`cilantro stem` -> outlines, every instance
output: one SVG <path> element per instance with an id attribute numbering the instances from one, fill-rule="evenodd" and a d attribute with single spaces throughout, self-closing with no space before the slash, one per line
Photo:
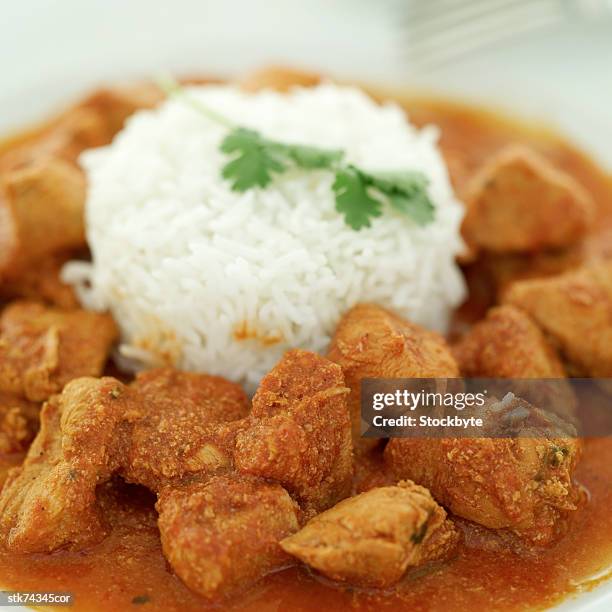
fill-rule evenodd
<path id="1" fill-rule="evenodd" d="M 164 75 L 157 78 L 156 81 L 161 90 L 169 97 L 180 99 L 199 112 L 214 122 L 232 129 L 238 126 L 221 114 L 203 104 L 199 100 L 188 94 L 182 86 L 178 82 L 168 75 Z"/>

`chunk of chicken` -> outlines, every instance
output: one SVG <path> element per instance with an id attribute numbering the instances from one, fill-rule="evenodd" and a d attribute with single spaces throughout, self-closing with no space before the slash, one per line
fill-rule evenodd
<path id="1" fill-rule="evenodd" d="M 259 479 L 234 476 L 214 476 L 209 481 L 189 484 L 182 487 L 163 489 L 157 504 L 163 551 L 176 573 L 190 589 L 209 599 L 220 598 L 248 586 L 268 573 L 291 563 L 291 558 L 279 547 L 279 541 L 299 529 L 299 507 L 282 487 Z"/>
<path id="2" fill-rule="evenodd" d="M 126 387 L 114 378 L 80 378 L 67 384 L 62 394 L 51 398 L 45 405 L 41 414 L 41 428 L 21 468 L 12 473 L 0 497 L 0 536 L 10 550 L 25 552 L 43 552 L 66 546 L 78 548 L 98 540 L 104 535 L 104 527 L 96 505 L 95 488 L 117 472 L 136 483 L 148 486 L 154 491 L 173 482 L 193 467 L 189 463 L 193 450 L 189 445 L 207 425 L 219 427 L 210 436 L 213 443 L 220 444 L 225 438 L 221 422 L 246 412 L 247 399 L 237 385 L 209 376 L 183 373 L 162 369 L 141 374 L 133 386 Z M 200 465 L 197 473 L 205 475 L 219 466 Z M 232 447 L 228 442 L 225 451 L 230 459 Z M 226 437 L 233 442 L 235 435 Z"/>
<path id="3" fill-rule="evenodd" d="M 280 362 L 263 379 L 254 397 L 249 427 L 237 435 L 234 456 L 236 468 L 241 472 L 277 481 L 289 491 L 310 515 L 327 508 L 350 493 L 352 472 L 352 447 L 350 421 L 346 400 L 348 392 L 339 366 L 314 353 L 298 350 L 293 350 L 286 353 Z"/>
<path id="4" fill-rule="evenodd" d="M 108 144 L 121 128 L 126 118 L 139 108 L 151 108 L 163 98 L 159 89 L 151 85 L 143 84 L 134 87 L 118 87 L 99 90 L 50 123 L 48 127 L 6 151 L 0 159 L 0 280 L 10 279 L 17 282 L 25 270 L 39 267 L 48 255 L 61 250 L 85 247 L 83 212 L 85 197 L 85 178 L 75 162 L 83 150 Z"/>
<path id="5" fill-rule="evenodd" d="M 81 310 L 63 310 L 48 308 L 33 302 L 14 302 L 4 310 L 0 319 L 0 391 L 15 393 L 33 401 L 42 401 L 61 390 L 68 381 L 81 376 L 100 376 L 109 352 L 119 333 L 110 316 Z"/>
<path id="6" fill-rule="evenodd" d="M 94 379 L 80 379 L 66 386 L 63 393 L 47 402 L 42 414 L 42 426 L 24 466 L 44 474 L 46 485 L 67 472 L 66 448 L 71 448 L 70 461 L 91 464 L 90 474 L 99 485 L 113 473 L 120 473 L 132 482 L 150 487 L 154 492 L 177 484 L 182 477 L 209 477 L 217 472 L 250 474 L 276 480 L 292 492 L 310 514 L 328 506 L 349 493 L 352 473 L 352 453 L 349 420 L 340 368 L 320 356 L 303 351 L 290 351 L 264 380 L 255 398 L 253 412 L 247 416 L 248 400 L 238 386 L 218 378 L 163 369 L 141 374 L 133 385 L 126 387 L 114 379 L 101 379 L 107 386 L 114 382 L 111 397 L 121 397 L 121 402 L 106 404 L 99 399 Z M 55 547 L 82 542 L 64 528 L 64 537 L 59 541 L 44 533 L 30 544 L 26 538 L 24 547 L 37 546 L 39 550 L 51 550 Z M 93 434 L 101 439 L 101 453 L 106 440 L 114 440 L 113 452 L 104 455 L 104 470 L 98 470 L 100 462 L 88 457 Z M 78 507 L 86 522 L 95 519 L 95 498 L 85 496 Z M 4 511 L 0 505 L 0 521 L 19 521 L 19 506 Z M 73 488 L 82 485 L 81 478 L 67 489 L 57 488 L 57 498 L 72 495 Z M 18 549 L 24 539 L 17 539 L 11 545 Z M 27 473 L 11 494 L 26 481 Z M 85 415 L 70 418 L 66 414 Z M 88 416 L 97 421 L 92 425 Z"/>
<path id="7" fill-rule="evenodd" d="M 565 249 L 527 253 L 486 253 L 470 266 L 466 271 L 468 275 L 472 275 L 476 282 L 489 284 L 491 301 L 498 303 L 502 300 L 505 292 L 515 281 L 554 276 L 578 267 L 586 262 L 601 258 L 598 253 L 586 252 L 585 243 L 581 242 Z"/>
<path id="8" fill-rule="evenodd" d="M 2 175 L 0 182 L 0 279 L 14 279 L 31 264 L 51 254 L 67 249 L 85 247 L 85 242 L 83 214 L 85 199 L 85 179 L 81 172 L 69 163 L 59 159 L 46 158 Z"/>
<path id="9" fill-rule="evenodd" d="M 531 402 L 566 419 L 573 420 L 576 412 L 576 399 L 571 387 L 567 382 L 560 380 L 566 377 L 565 370 L 555 350 L 535 323 L 522 311 L 512 306 L 505 305 L 489 310 L 485 319 L 475 325 L 454 348 L 454 353 L 463 375 L 474 378 L 513 379 L 506 384 L 499 380 L 491 381 L 487 388 L 489 392 L 501 396 L 510 391 Z M 530 383 L 528 379 L 540 379 Z"/>
<path id="10" fill-rule="evenodd" d="M 0 455 L 21 452 L 25 451 L 37 432 L 39 419 L 40 406 L 36 403 L 30 402 L 14 395 L 0 392 Z"/>
<path id="11" fill-rule="evenodd" d="M 496 252 L 532 251 L 567 246 L 585 236 L 594 218 L 594 204 L 588 193 L 572 177 L 556 168 L 534 151 L 525 146 L 511 145 L 502 150 L 481 168 L 466 191 L 465 198 L 467 209 L 462 231 L 467 243 L 473 247 Z"/>
<path id="12" fill-rule="evenodd" d="M 505 294 L 504 301 L 527 312 L 560 350 L 575 374 L 601 378 L 612 377 L 612 260 L 582 267 L 558 276 L 542 279 L 527 280 L 514 283 Z"/>
<path id="13" fill-rule="evenodd" d="M 63 547 L 81 548 L 101 539 L 105 532 L 103 517 L 99 514 L 95 497 L 96 486 L 108 479 L 117 467 L 125 437 L 117 425 L 128 418 L 129 409 L 123 385 L 111 378 L 81 378 L 68 384 L 61 395 L 55 396 L 45 404 L 41 413 L 41 428 L 22 465 L 11 472 L 0 495 L 0 535 L 5 548 L 18 553 L 51 551 Z"/>
<path id="14" fill-rule="evenodd" d="M 109 136 L 102 117 L 92 109 L 74 107 L 53 121 L 44 129 L 21 141 L 15 146 L 10 148 L 0 156 L 0 172 L 7 173 L 34 162 L 51 158 L 70 163 L 76 169 L 76 162 L 79 155 L 84 149 L 99 147 L 109 143 Z"/>
<path id="15" fill-rule="evenodd" d="M 443 508 L 437 504 L 426 489 L 408 481 L 403 481 L 394 486 L 380 487 L 347 499 L 310 520 L 299 532 L 281 541 L 282 548 L 331 579 L 368 587 L 388 587 L 399 581 L 409 567 L 414 567 L 449 557 L 458 540 L 458 534 Z"/>
<path id="16" fill-rule="evenodd" d="M 565 378 L 565 372 L 562 364 L 553 348 L 533 321 L 524 312 L 508 305 L 491 309 L 484 320 L 476 324 L 455 347 L 453 351 L 463 375 L 470 377 L 497 378 Z"/>
<path id="17" fill-rule="evenodd" d="M 64 252 L 55 254 L 51 254 L 31 263 L 17 276 L 6 280 L 0 284 L 0 299 L 8 301 L 19 299 L 24 299 L 42 302 L 65 309 L 78 308 L 79 302 L 73 288 L 62 281 L 60 276 L 63 265 L 75 256 L 73 252 Z"/>
<path id="18" fill-rule="evenodd" d="M 352 494 L 362 493 L 374 488 L 386 486 L 391 486 L 397 484 L 397 479 L 384 461 L 383 457 L 382 448 L 377 447 L 368 452 L 355 453 L 354 460 L 354 466 Z"/>
<path id="19" fill-rule="evenodd" d="M 240 386 L 219 377 L 177 371 L 171 368 L 162 368 L 140 373 L 131 386 L 143 404 L 143 415 L 134 425 L 128 452 L 125 458 L 124 476 L 130 481 L 144 485 L 155 491 L 172 481 L 193 473 L 212 472 L 224 467 L 230 467 L 235 433 L 238 428 L 223 429 L 218 425 L 246 417 L 249 409 L 248 398 Z"/>
<path id="20" fill-rule="evenodd" d="M 459 376 L 459 369 L 444 339 L 436 333 L 424 329 L 401 318 L 379 306 L 372 304 L 359 304 L 347 312 L 338 324 L 327 355 L 330 360 L 340 365 L 344 374 L 346 384 L 351 391 L 348 401 L 356 450 L 362 452 L 376 444 L 377 440 L 361 439 L 361 381 L 365 378 L 442 378 Z"/>
<path id="21" fill-rule="evenodd" d="M 93 111 L 103 122 L 106 132 L 106 137 L 109 142 L 123 127 L 127 119 L 138 110 L 153 108 L 163 101 L 165 95 L 155 84 L 143 82 L 131 85 L 121 85 L 99 89 L 83 100 L 76 106 L 75 110 L 87 109 Z"/>
<path id="22" fill-rule="evenodd" d="M 517 407 L 521 412 L 534 412 L 528 417 L 542 424 L 538 430 L 539 437 L 534 437 L 535 428 L 530 425 L 517 437 L 440 438 L 397 438 L 390 440 L 384 451 L 385 460 L 398 478 L 409 478 L 429 489 L 436 500 L 457 515 L 492 529 L 507 529 L 527 542 L 537 545 L 548 545 L 565 529 L 567 517 L 578 507 L 582 492 L 571 478 L 581 452 L 581 441 L 570 436 L 570 428 L 557 426 L 561 422 L 553 416 L 545 420 L 542 413 L 520 400 L 501 403 L 509 418 L 516 414 Z"/>
<path id="23" fill-rule="evenodd" d="M 74 164 L 83 150 L 102 146 L 108 144 L 123 125 L 128 116 L 140 109 L 153 107 L 163 99 L 162 92 L 152 84 L 143 83 L 131 86 L 121 86 L 105 88 L 96 91 L 49 123 L 47 127 L 4 153 L 0 158 L 0 171 L 8 171 L 40 159 L 51 157 L 67 161 Z"/>

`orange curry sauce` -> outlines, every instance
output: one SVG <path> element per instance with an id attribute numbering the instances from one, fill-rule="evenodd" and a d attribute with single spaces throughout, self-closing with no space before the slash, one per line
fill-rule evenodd
<path id="1" fill-rule="evenodd" d="M 416 612 L 422 610 L 488 610 L 511 611 L 547 607 L 568 595 L 596 585 L 612 570 L 612 438 L 589 440 L 575 476 L 591 495 L 588 503 L 575 514 L 566 537 L 549 549 L 528 555 L 515 553 L 487 532 L 469 529 L 454 560 L 411 573 L 393 590 L 381 592 L 365 591 L 332 584 L 314 576 L 305 569 L 293 567 L 269 576 L 254 587 L 226 602 L 212 606 L 190 591 L 173 574 L 161 551 L 153 496 L 141 488 L 118 484 L 103 487 L 100 493 L 112 531 L 108 538 L 95 548 L 80 552 L 59 552 L 49 555 L 0 555 L 0 587 L 9 589 L 70 591 L 75 595 L 75 609 L 93 611 L 151 610 L 158 611 L 217 609 L 264 612 L 268 611 L 317 612 L 332 610 L 385 610 Z M 588 188 L 599 205 L 600 216 L 597 233 L 590 241 L 598 250 L 612 250 L 612 182 L 592 161 L 554 135 L 509 121 L 490 113 L 445 102 L 411 98 L 405 102 L 413 123 L 433 123 L 441 126 L 443 151 L 452 169 L 457 188 L 486 156 L 508 142 L 521 141 L 534 145 Z"/>

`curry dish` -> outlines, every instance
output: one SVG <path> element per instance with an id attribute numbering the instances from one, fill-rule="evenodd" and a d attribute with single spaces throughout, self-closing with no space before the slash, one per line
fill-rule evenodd
<path id="1" fill-rule="evenodd" d="M 6 589 L 72 592 L 78 610 L 379 610 L 520 610 L 546 607 L 603 581 L 612 567 L 612 439 L 474 438 L 371 440 L 360 436 L 360 382 L 365 378 L 519 378 L 612 377 L 612 181 L 590 158 L 555 134 L 483 110 L 417 96 L 369 92 L 377 101 L 393 96 L 417 126 L 439 125 L 440 145 L 455 191 L 467 207 L 461 231 L 466 247 L 459 260 L 470 292 L 445 338 L 374 303 L 359 303 L 345 312 L 324 354 L 290 349 L 263 378 L 251 399 L 238 384 L 217 376 L 164 366 L 129 375 L 111 360 L 120 332 L 110 314 L 85 310 L 60 273 L 67 260 L 88 260 L 84 212 L 87 184 L 76 159 L 83 150 L 108 144 L 135 110 L 157 106 L 164 96 L 155 86 L 143 85 L 97 91 L 41 128 L 3 143 L 0 155 L 0 581 Z M 252 75 L 240 83 L 246 91 L 316 85 L 318 76 L 271 68 Z"/>

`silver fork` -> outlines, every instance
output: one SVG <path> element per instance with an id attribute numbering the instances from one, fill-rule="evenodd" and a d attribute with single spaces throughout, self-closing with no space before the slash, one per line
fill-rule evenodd
<path id="1" fill-rule="evenodd" d="M 413 69 L 421 71 L 434 69 L 461 57 L 491 46 L 501 41 L 511 39 L 536 30 L 543 30 L 566 21 L 578 19 L 594 19 L 612 15 L 612 0 L 401 0 L 396 4 L 400 12 L 398 20 L 407 57 Z"/>

